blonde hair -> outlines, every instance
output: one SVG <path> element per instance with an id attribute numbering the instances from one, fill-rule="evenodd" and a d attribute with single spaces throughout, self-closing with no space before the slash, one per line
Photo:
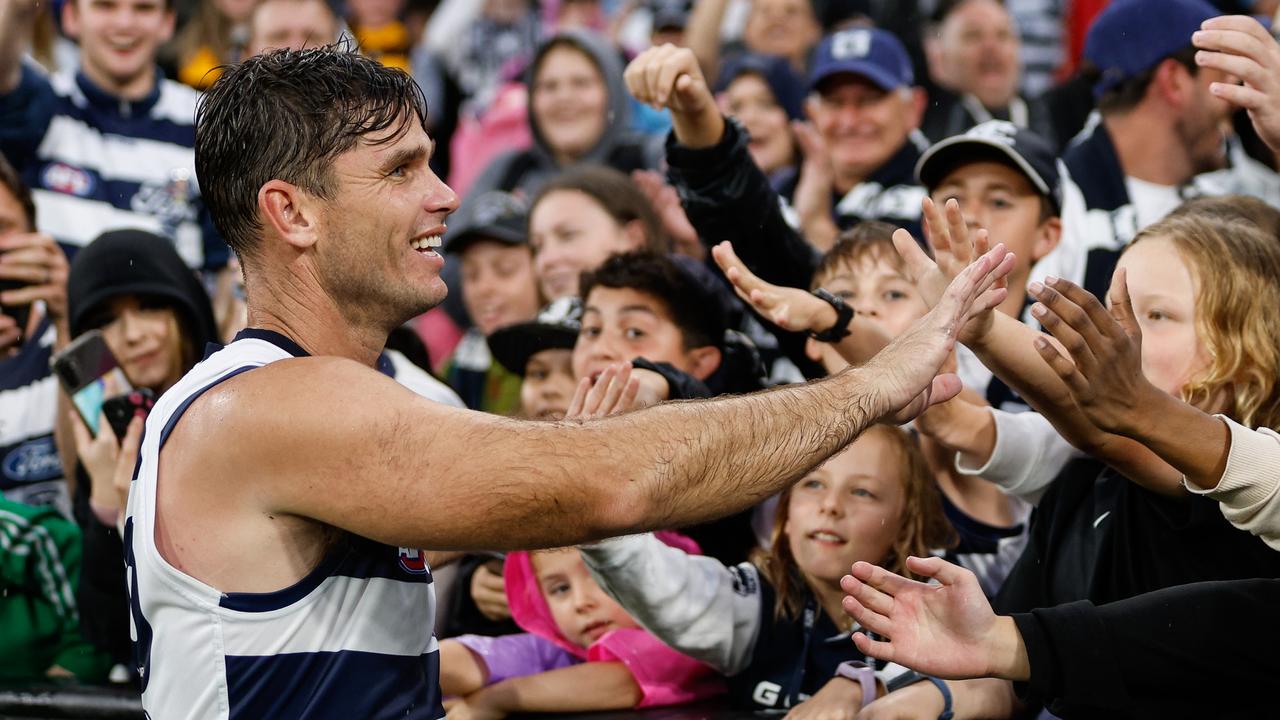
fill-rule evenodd
<path id="1" fill-rule="evenodd" d="M 1249 427 L 1280 427 L 1280 387 L 1276 384 L 1280 371 L 1280 241 L 1241 220 L 1214 213 L 1193 211 L 1173 215 L 1141 231 L 1129 247 L 1149 238 L 1162 238 L 1172 242 L 1199 282 L 1195 306 L 1195 327 L 1211 358 L 1208 367 L 1187 382 L 1180 393 L 1183 400 L 1204 410 L 1216 410 L 1209 405 L 1220 396 L 1227 401 L 1222 413 Z"/>
<path id="2" fill-rule="evenodd" d="M 906 558 L 910 556 L 925 557 L 937 549 L 955 546 L 957 539 L 956 532 L 944 514 L 940 495 L 926 459 L 914 438 L 904 430 L 892 425 L 877 424 L 867 428 L 858 439 L 874 435 L 883 436 L 894 448 L 898 455 L 904 502 L 897 535 L 888 555 L 876 561 L 886 569 L 904 576 L 915 577 L 906 567 Z M 774 617 L 779 620 L 798 617 L 807 589 L 785 534 L 792 488 L 788 488 L 780 495 L 771 537 L 771 550 L 756 548 L 751 559 L 775 590 Z"/>

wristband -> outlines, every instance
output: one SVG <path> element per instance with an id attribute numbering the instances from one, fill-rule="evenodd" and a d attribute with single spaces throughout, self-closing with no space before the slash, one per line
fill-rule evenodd
<path id="1" fill-rule="evenodd" d="M 875 669 L 863 662 L 857 661 L 844 661 L 837 666 L 835 677 L 842 677 L 859 683 L 862 691 L 861 705 L 864 706 L 877 697 Z"/>
<path id="2" fill-rule="evenodd" d="M 814 296 L 830 304 L 837 314 L 836 322 L 829 328 L 820 332 L 811 332 L 810 335 L 816 340 L 829 343 L 838 341 L 851 334 L 849 326 L 854 316 L 854 309 L 837 296 L 822 288 L 811 291 Z"/>
<path id="3" fill-rule="evenodd" d="M 934 684 L 938 689 L 942 695 L 944 700 L 944 706 L 943 710 L 938 717 L 938 720 L 952 720 L 954 713 L 952 707 L 952 696 L 948 686 L 944 680 L 930 676 L 925 676 L 924 679 Z"/>

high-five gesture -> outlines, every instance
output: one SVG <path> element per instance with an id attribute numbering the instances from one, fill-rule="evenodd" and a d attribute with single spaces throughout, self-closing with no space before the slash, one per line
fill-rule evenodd
<path id="1" fill-rule="evenodd" d="M 989 241 L 986 230 L 981 229 L 971 232 L 956 201 L 949 199 L 942 210 L 931 199 L 926 198 L 922 201 L 923 221 L 927 239 L 934 250 L 936 260 L 929 257 L 906 230 L 898 229 L 893 236 L 894 246 L 905 263 L 908 274 L 928 305 L 934 306 L 940 301 L 949 282 L 973 262 L 973 258 L 987 253 Z M 992 325 L 994 305 L 984 311 L 972 314 L 975 322 L 963 329 L 962 342 L 985 335 Z M 1004 273 L 997 282 L 996 287 L 1005 288 Z"/>
<path id="2" fill-rule="evenodd" d="M 1141 353 L 1142 334 L 1131 304 L 1124 267 L 1115 272 L 1109 295 L 1110 311 L 1090 293 L 1065 279 L 1047 278 L 1045 285 L 1033 284 L 1030 292 L 1039 301 L 1033 312 L 1046 330 L 1058 340 L 1071 359 L 1044 338 L 1036 338 L 1035 348 L 1069 389 L 1076 403 L 1089 420 L 1103 430 L 1131 436 L 1164 394 L 1143 375 Z"/>
<path id="3" fill-rule="evenodd" d="M 904 409 L 893 417 L 899 422 L 913 417 L 930 405 L 954 397 L 962 387 L 959 380 L 954 374 L 935 375 L 951 353 L 959 332 L 972 318 L 996 307 L 1007 296 L 1007 289 L 998 285 L 1013 267 L 1015 258 L 1001 243 L 980 257 L 956 276 L 937 300 L 932 310 L 914 323 L 911 327 L 871 360 L 864 368 L 878 377 L 886 394 L 887 407 Z"/>
<path id="4" fill-rule="evenodd" d="M 1021 681 L 1029 676 L 1029 665 L 1021 637 L 1011 618 L 995 616 L 973 572 L 936 557 L 924 558 L 908 557 L 907 566 L 913 573 L 939 581 L 937 585 L 912 580 L 864 562 L 854 564 L 851 575 L 843 578 L 840 585 L 847 594 L 842 607 L 865 629 L 888 639 L 874 641 L 864 632 L 853 633 L 853 641 L 864 654 L 900 664 L 936 677 L 955 679 L 992 676 Z"/>
<path id="5" fill-rule="evenodd" d="M 724 122 L 707 82 L 692 50 L 665 44 L 647 50 L 635 58 L 625 70 L 624 77 L 628 90 L 638 101 L 659 109 L 666 108 L 671 110 L 674 130 L 678 141 L 689 147 L 707 147 L 717 144 L 724 133 Z"/>

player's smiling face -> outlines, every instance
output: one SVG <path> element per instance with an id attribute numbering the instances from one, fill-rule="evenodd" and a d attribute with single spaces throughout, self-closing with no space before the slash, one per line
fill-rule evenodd
<path id="1" fill-rule="evenodd" d="M 438 251 L 447 216 L 458 207 L 458 197 L 428 166 L 433 143 L 414 117 L 402 127 L 395 127 L 363 137 L 354 148 L 338 157 L 332 165 L 334 191 L 322 205 L 316 256 L 317 268 L 325 285 L 345 316 L 392 328 L 442 302 L 448 291 L 439 275 L 444 261 Z"/>

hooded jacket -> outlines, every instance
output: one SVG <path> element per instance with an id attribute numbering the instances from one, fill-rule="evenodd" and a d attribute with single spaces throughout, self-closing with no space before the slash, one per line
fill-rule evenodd
<path id="1" fill-rule="evenodd" d="M 191 362 L 199 360 L 207 344 L 219 341 L 217 327 L 207 293 L 194 272 L 187 267 L 168 240 L 138 229 L 105 232 L 78 253 L 71 264 L 68 279 L 68 315 L 72 336 L 84 333 L 95 309 L 119 295 L 138 295 L 162 298 L 176 307 L 184 337 L 194 351 Z M 122 540 L 115 527 L 102 524 L 89 507 L 89 477 L 79 468 L 73 503 L 75 517 L 83 531 L 83 563 L 76 594 L 81 616 L 81 629 L 85 637 L 96 646 L 110 653 L 115 661 L 130 666 L 131 645 Z"/>
<path id="2" fill-rule="evenodd" d="M 527 74 L 526 81 L 532 99 L 535 71 L 551 48 L 567 42 L 589 56 L 603 76 L 607 92 L 607 118 L 601 138 L 576 162 L 604 164 L 624 172 L 658 167 L 663 147 L 658 140 L 650 140 L 630 130 L 631 109 L 629 96 L 623 80 L 623 65 L 619 53 L 603 39 L 592 33 L 574 30 L 561 33 L 547 40 L 540 46 Z M 536 120 L 530 99 L 528 118 L 532 139 L 531 148 L 506 153 L 497 157 L 474 182 L 467 194 L 478 196 L 493 189 L 531 196 L 552 176 L 564 169 L 557 161 Z"/>
<path id="3" fill-rule="evenodd" d="M 637 708 L 686 703 L 723 692 L 723 685 L 711 668 L 672 649 L 642 629 L 619 629 L 607 633 L 589 647 L 584 648 L 571 642 L 560 632 L 539 586 L 528 552 L 508 553 L 504 566 L 504 579 L 513 620 L 525 631 L 550 642 L 579 661 L 596 662 L 623 662 L 641 689 L 643 696 Z M 678 533 L 661 532 L 656 535 L 669 545 L 692 554 L 700 554 L 697 544 Z"/>

